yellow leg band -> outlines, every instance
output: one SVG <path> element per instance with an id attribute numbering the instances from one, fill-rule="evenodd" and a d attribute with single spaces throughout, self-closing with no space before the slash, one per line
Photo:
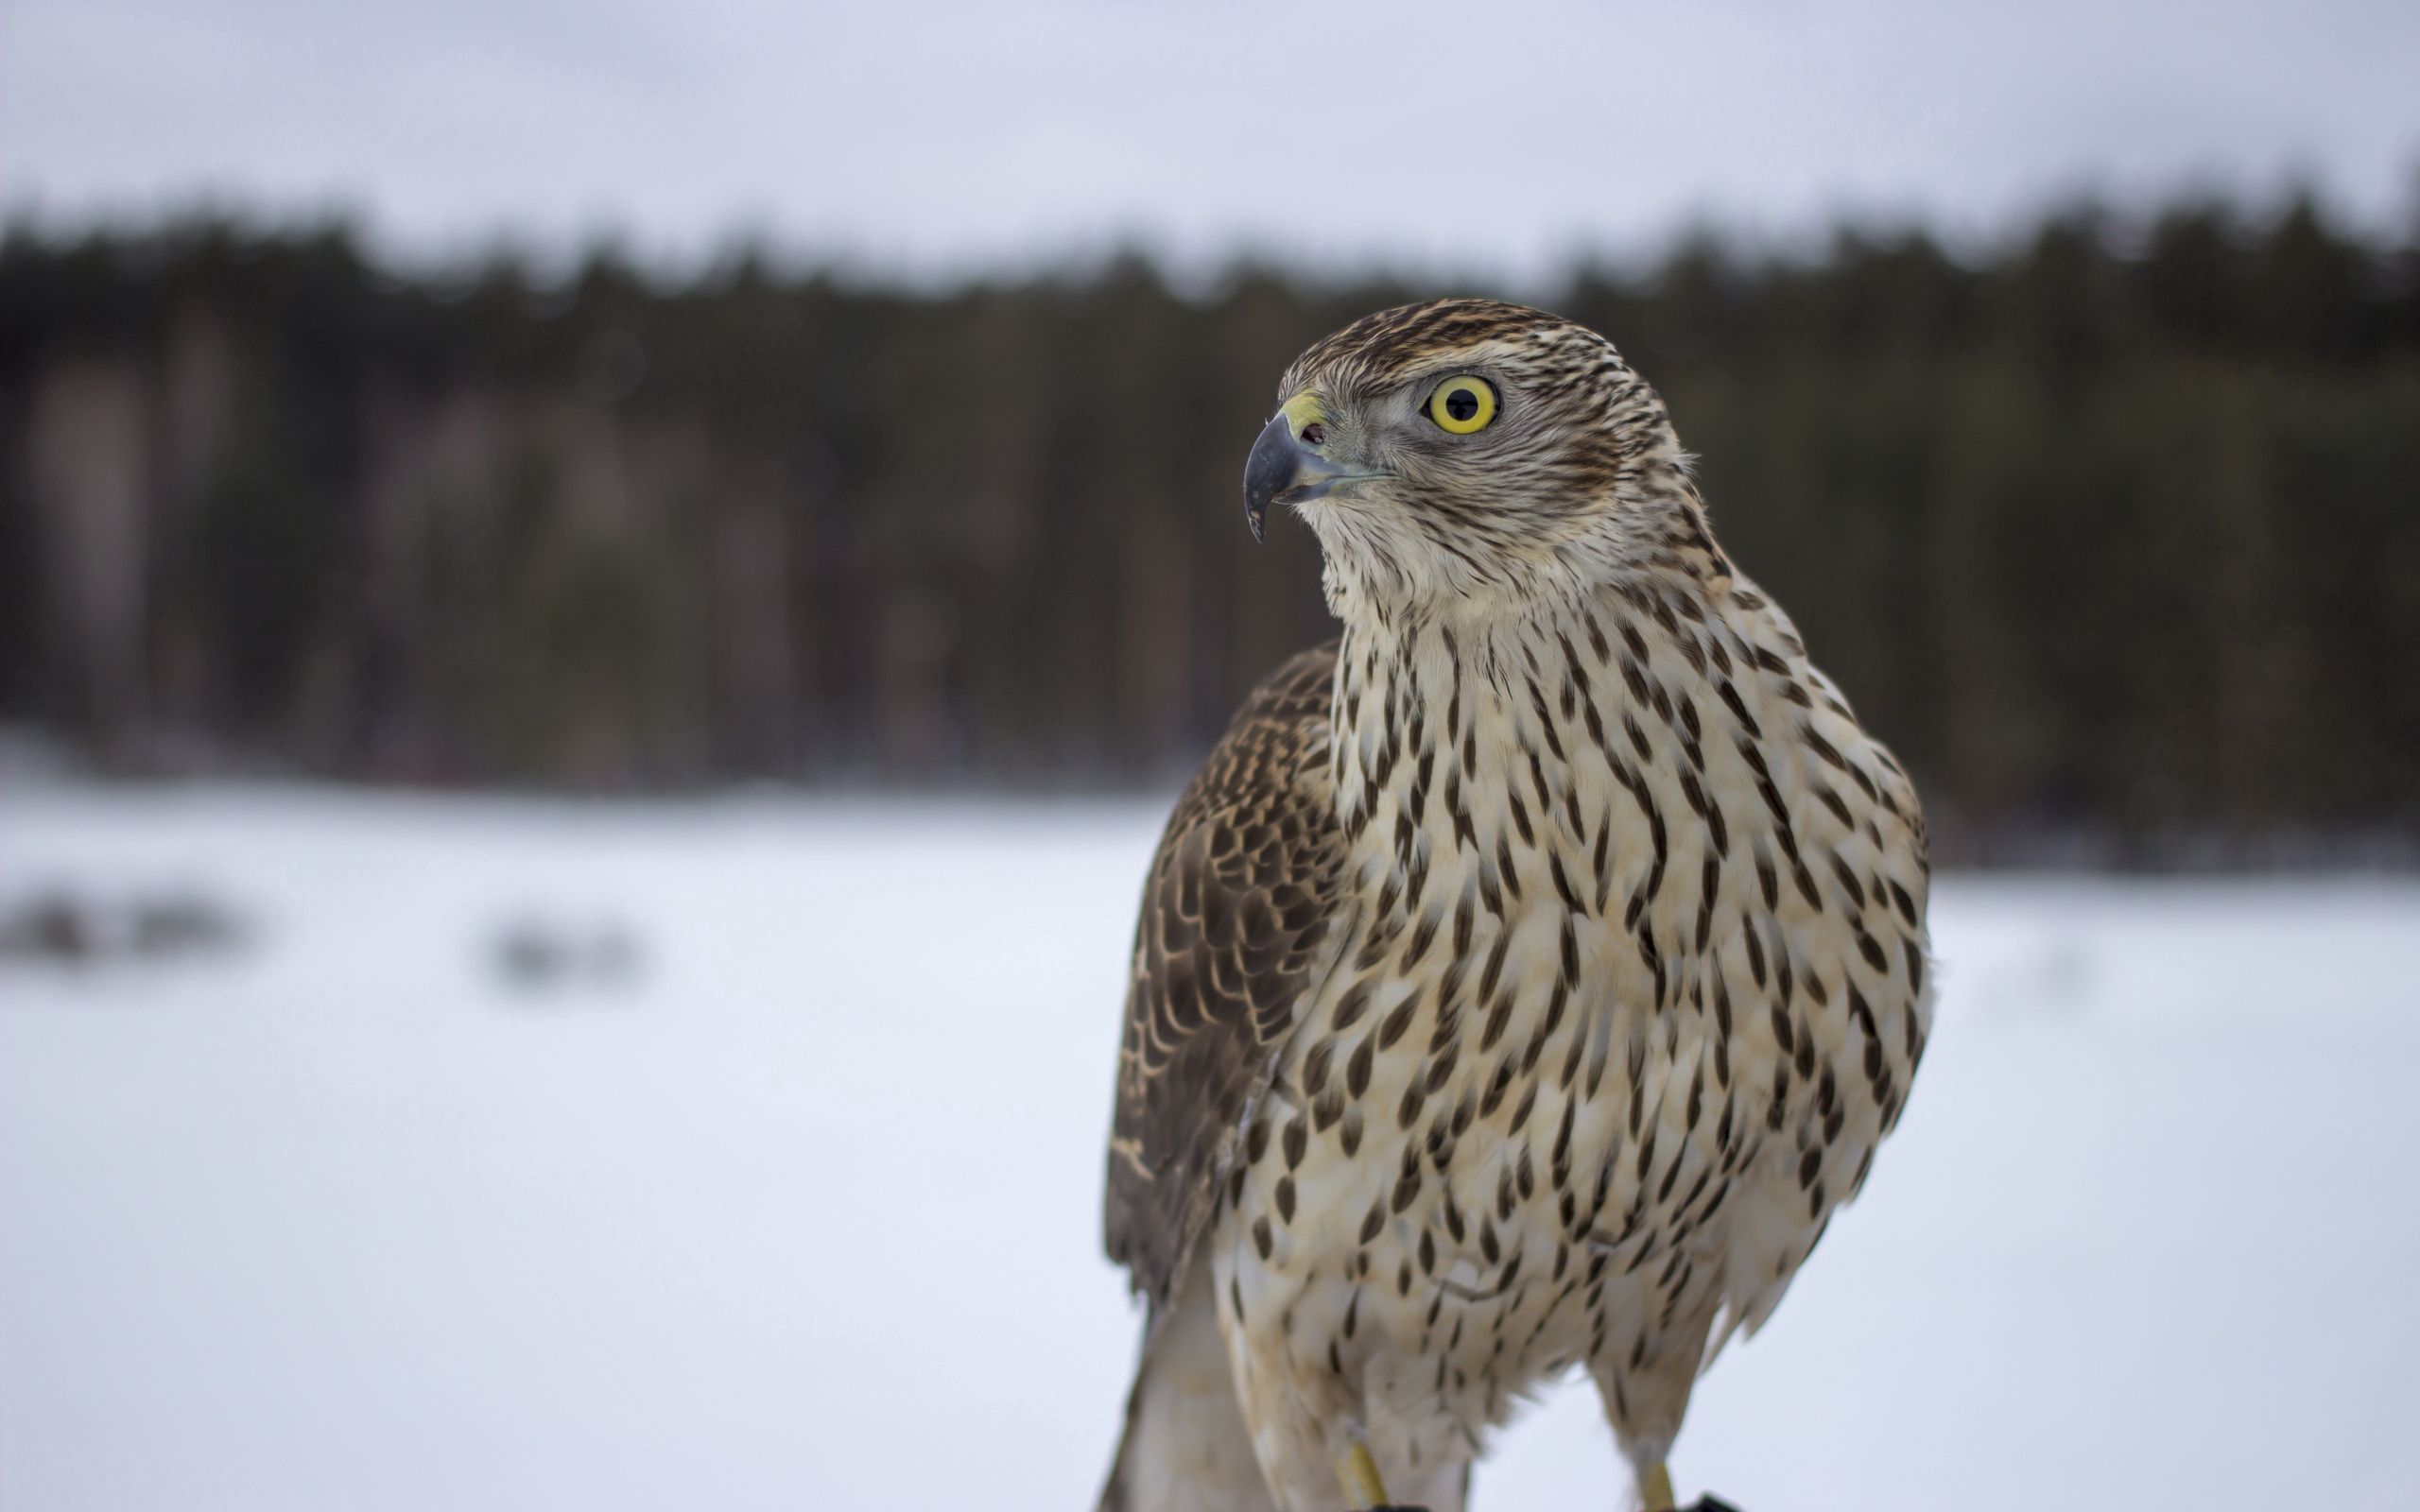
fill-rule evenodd
<path id="1" fill-rule="evenodd" d="M 1365 1509 L 1387 1505 L 1389 1502 L 1377 1467 L 1366 1445 L 1357 1442 L 1339 1460 L 1337 1469 L 1343 1489 L 1356 1507 Z"/>
<path id="2" fill-rule="evenodd" d="M 1640 1474 L 1639 1486 L 1644 1512 L 1674 1512 L 1676 1503 L 1670 1476 L 1665 1464 L 1660 1461 Z"/>

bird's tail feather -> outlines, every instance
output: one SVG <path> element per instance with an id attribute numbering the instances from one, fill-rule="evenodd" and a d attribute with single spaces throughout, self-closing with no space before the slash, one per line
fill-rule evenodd
<path id="1" fill-rule="evenodd" d="M 1198 1264 L 1172 1308 L 1149 1330 L 1128 1402 L 1125 1428 L 1099 1500 L 1099 1512 L 1270 1512 L 1273 1505 L 1237 1403 L 1226 1349 L 1219 1330 L 1208 1263 Z"/>

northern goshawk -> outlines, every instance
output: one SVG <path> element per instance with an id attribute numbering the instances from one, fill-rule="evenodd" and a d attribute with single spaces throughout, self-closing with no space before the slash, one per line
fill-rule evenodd
<path id="1" fill-rule="evenodd" d="M 1310 347 L 1289 369 L 1245 473 L 1253 530 L 1271 504 L 1292 507 L 1318 536 L 1340 640 L 1292 659 L 1253 694 L 1178 805 L 1150 868 L 1136 937 L 1108 1166 L 1107 1247 L 1149 1301 L 1150 1320 L 1104 1506 L 1124 1509 L 1462 1505 L 1470 1464 L 1521 1394 L 1577 1366 L 1592 1375 L 1647 1506 L 1672 1504 L 1666 1461 L 1698 1374 L 1735 1329 L 1763 1323 L 1900 1114 L 1929 1030 L 1925 824 L 1908 777 L 1809 659 L 1789 620 L 1722 553 L 1660 398 L 1599 335 L 1554 316 L 1491 301 L 1453 300 L 1379 312 Z"/>

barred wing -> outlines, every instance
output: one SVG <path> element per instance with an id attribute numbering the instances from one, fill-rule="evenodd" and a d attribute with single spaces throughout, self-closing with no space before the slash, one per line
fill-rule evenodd
<path id="1" fill-rule="evenodd" d="M 1172 1298 L 1235 1153 L 1244 1115 L 1266 1087 L 1321 958 L 1341 869 L 1342 839 L 1334 813 L 1328 762 L 1335 643 L 1292 658 L 1253 692 L 1179 802 L 1150 866 L 1136 933 L 1109 1156 L 1105 1212 L 1106 1248 L 1157 1309 Z"/>

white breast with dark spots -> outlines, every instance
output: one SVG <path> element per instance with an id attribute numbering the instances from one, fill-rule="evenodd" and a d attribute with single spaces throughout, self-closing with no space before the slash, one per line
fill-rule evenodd
<path id="1" fill-rule="evenodd" d="M 1626 1434 L 1669 1439 L 1714 1327 L 1760 1322 L 1897 1115 L 1927 1028 L 1921 821 L 1905 778 L 1812 667 L 1786 620 L 1744 582 L 1710 605 L 1666 592 L 1610 593 L 1521 629 L 1477 633 L 1432 623 L 1394 636 L 1349 629 L 1339 664 L 1335 776 L 1356 868 L 1337 953 L 1248 1131 L 1211 1251 L 1224 1310 L 1238 1332 L 1240 1389 L 1345 1400 L 1390 1459 L 1467 1456 L 1519 1389 L 1582 1362 L 1601 1379 Z"/>

